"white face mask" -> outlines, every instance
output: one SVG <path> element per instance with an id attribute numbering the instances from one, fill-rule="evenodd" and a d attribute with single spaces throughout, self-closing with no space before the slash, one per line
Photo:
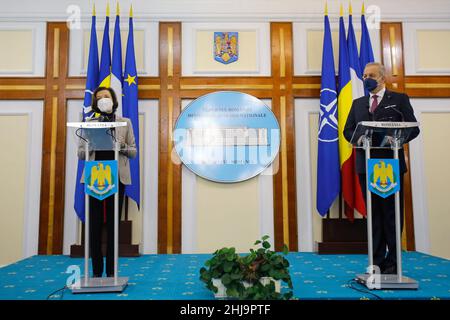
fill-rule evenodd
<path id="1" fill-rule="evenodd" d="M 111 98 L 102 98 L 97 101 L 97 106 L 100 111 L 104 113 L 112 113 L 113 109 L 113 102 Z"/>

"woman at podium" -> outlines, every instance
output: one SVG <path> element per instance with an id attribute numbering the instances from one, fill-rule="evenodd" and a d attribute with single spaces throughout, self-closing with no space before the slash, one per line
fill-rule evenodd
<path id="1" fill-rule="evenodd" d="M 132 124 L 130 119 L 116 115 L 116 111 L 118 107 L 118 101 L 115 93 L 113 89 L 104 87 L 98 87 L 93 94 L 92 106 L 93 114 L 90 118 L 86 118 L 85 121 L 109 122 L 126 122 L 126 126 L 119 127 L 115 128 L 113 136 L 120 145 L 118 164 L 119 178 L 119 222 L 124 196 L 124 185 L 131 185 L 131 179 L 129 158 L 134 158 L 137 152 Z M 102 277 L 104 271 L 104 267 L 102 249 L 102 235 L 103 225 L 106 224 L 107 235 L 106 258 L 106 277 L 114 277 L 114 197 L 111 196 L 103 200 L 99 200 L 93 197 L 89 196 L 90 251 L 92 260 L 93 277 Z M 106 160 L 114 160 L 114 150 L 97 150 L 95 151 L 90 151 L 89 160 L 95 161 Z M 85 144 L 82 139 L 78 149 L 78 157 L 85 160 Z M 80 182 L 84 183 L 84 173 Z"/>

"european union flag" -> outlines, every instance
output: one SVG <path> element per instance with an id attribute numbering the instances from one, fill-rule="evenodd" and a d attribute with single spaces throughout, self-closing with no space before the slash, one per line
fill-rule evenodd
<path id="1" fill-rule="evenodd" d="M 339 155 L 338 132 L 337 97 L 334 60 L 333 55 L 332 40 L 328 15 L 326 12 L 324 20 L 324 34 L 322 64 L 319 123 L 318 138 L 317 186 L 317 198 L 316 202 L 318 212 L 324 217 L 327 213 L 340 191 L 340 170 Z"/>
<path id="2" fill-rule="evenodd" d="M 92 17 L 91 29 L 90 44 L 85 91 L 83 113 L 83 120 L 91 114 L 92 95 L 99 83 L 99 62 L 97 41 L 95 8 Z M 80 182 L 85 162 L 84 160 L 78 160 L 77 174 L 75 192 L 74 208 L 78 217 L 84 222 L 85 216 L 85 201 L 84 186 Z"/>
<path id="3" fill-rule="evenodd" d="M 139 140 L 138 95 L 138 81 L 134 46 L 133 29 L 132 8 L 130 8 L 129 27 L 125 62 L 122 105 L 123 109 L 123 116 L 130 119 L 132 123 L 135 139 L 137 154 L 135 158 L 129 160 L 130 162 L 130 170 L 132 185 L 125 185 L 125 195 L 133 199 L 139 208 L 140 204 L 140 185 L 139 152 Z"/>

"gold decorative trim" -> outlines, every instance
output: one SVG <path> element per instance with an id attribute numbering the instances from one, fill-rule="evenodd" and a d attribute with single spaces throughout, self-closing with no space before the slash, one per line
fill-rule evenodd
<path id="1" fill-rule="evenodd" d="M 398 76 L 398 70 L 397 65 L 396 54 L 395 39 L 396 41 L 395 32 L 395 28 L 391 26 L 389 29 L 390 50 L 390 57 L 392 69 L 392 76 Z"/>
<path id="2" fill-rule="evenodd" d="M 139 85 L 138 88 L 140 90 L 160 90 L 160 85 Z"/>
<path id="3" fill-rule="evenodd" d="M 56 91 L 57 89 L 58 91 L 59 86 L 58 85 L 54 85 L 53 84 L 52 89 Z"/>
<path id="4" fill-rule="evenodd" d="M 167 253 L 169 254 L 173 253 L 173 166 L 171 157 L 172 147 L 172 133 L 173 111 L 173 97 L 168 97 L 168 151 L 168 155 L 167 164 L 168 168 L 167 179 Z"/>
<path id="5" fill-rule="evenodd" d="M 321 88 L 321 84 L 293 84 L 292 87 L 294 89 L 319 89 Z"/>
<path id="6" fill-rule="evenodd" d="M 287 152 L 286 129 L 286 97 L 281 95 L 280 100 L 280 110 L 281 132 L 281 158 L 282 180 L 282 190 L 283 224 L 283 236 L 284 242 L 289 248 L 289 226 L 288 203 L 288 190 L 287 159 Z"/>
<path id="7" fill-rule="evenodd" d="M 3 91 L 41 91 L 46 90 L 46 86 L 44 85 L 0 85 L 0 90 Z"/>
<path id="8" fill-rule="evenodd" d="M 286 85 L 284 84 L 280 84 L 280 90 L 285 90 L 286 89 Z"/>
<path id="9" fill-rule="evenodd" d="M 167 86 L 167 90 L 173 90 L 173 85 L 172 84 L 168 84 Z"/>
<path id="10" fill-rule="evenodd" d="M 53 96 L 52 101 L 52 110 L 51 133 L 51 139 L 50 160 L 49 199 L 48 219 L 47 242 L 47 254 L 52 254 L 53 250 L 53 240 L 54 218 L 55 190 L 56 168 L 56 153 L 57 131 L 57 114 L 58 98 Z"/>
<path id="11" fill-rule="evenodd" d="M 421 88 L 430 89 L 450 89 L 450 83 L 405 83 L 405 88 L 412 89 L 423 89 Z"/>
<path id="12" fill-rule="evenodd" d="M 251 85 L 253 84 L 228 84 L 230 85 L 222 84 L 224 85 L 217 84 L 213 84 L 211 85 L 181 85 L 180 89 L 183 90 L 201 90 L 222 89 L 246 89 L 251 90 L 266 89 L 270 90 L 274 88 L 272 84 L 267 84 L 261 85 L 257 84 Z"/>
<path id="13" fill-rule="evenodd" d="M 168 27 L 168 55 L 167 60 L 168 58 L 167 69 L 168 75 L 169 77 L 173 77 L 173 29 L 172 27 Z"/>
<path id="14" fill-rule="evenodd" d="M 285 49 L 284 30 L 285 29 L 281 28 L 279 29 L 280 33 L 280 38 L 279 36 L 280 44 L 280 77 L 285 77 L 286 73 L 286 64 Z"/>
<path id="15" fill-rule="evenodd" d="M 53 76 L 54 78 L 58 78 L 59 76 L 59 59 L 60 39 L 60 30 L 59 28 L 55 28 L 54 31 L 54 38 L 53 57 Z"/>
<path id="16" fill-rule="evenodd" d="M 402 232 L 401 243 L 402 250 L 407 250 L 408 241 L 407 236 L 407 232 Z M 403 214 L 403 218 L 404 220 L 402 221 L 406 221 L 406 218 L 404 212 Z"/>
<path id="17" fill-rule="evenodd" d="M 71 86 L 71 84 L 67 84 L 65 87 L 66 90 L 85 90 L 85 86 L 81 85 L 72 84 Z"/>

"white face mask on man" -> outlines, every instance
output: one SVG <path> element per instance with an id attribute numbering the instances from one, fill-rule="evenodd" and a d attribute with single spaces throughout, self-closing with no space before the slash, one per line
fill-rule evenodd
<path id="1" fill-rule="evenodd" d="M 111 98 L 102 98 L 97 101 L 97 106 L 100 111 L 104 113 L 112 113 L 113 109 L 113 102 Z"/>

